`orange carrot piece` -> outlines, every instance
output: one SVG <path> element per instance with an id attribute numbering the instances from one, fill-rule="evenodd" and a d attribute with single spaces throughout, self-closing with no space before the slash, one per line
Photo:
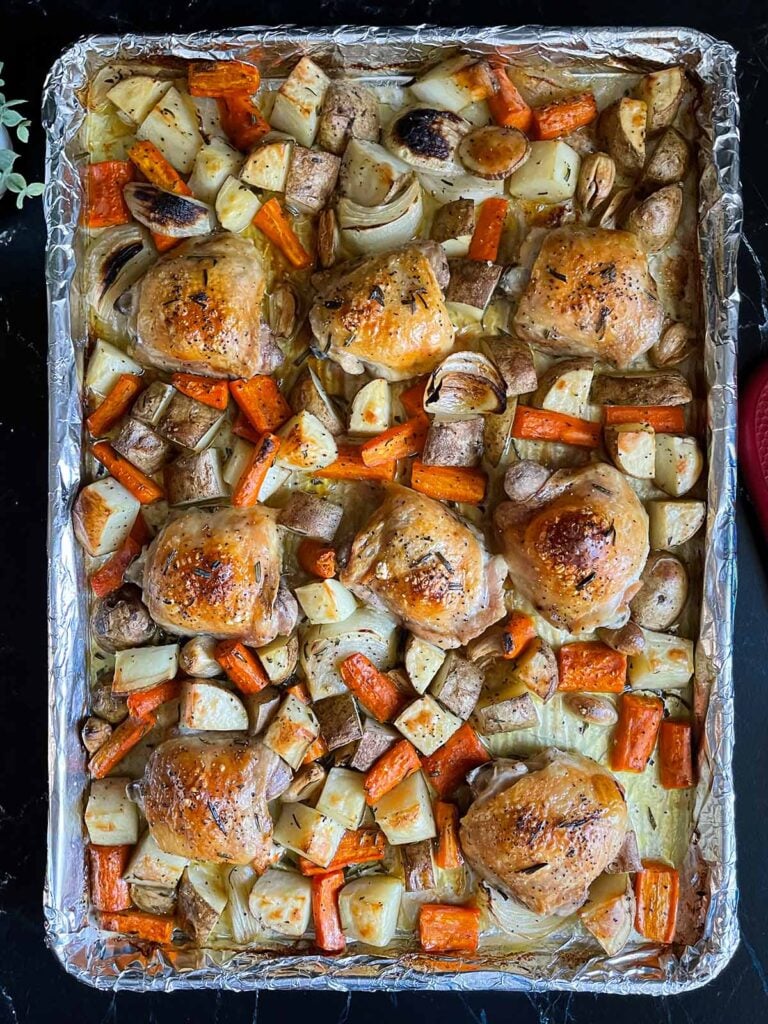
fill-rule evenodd
<path id="1" fill-rule="evenodd" d="M 308 765 L 325 756 L 329 753 L 327 744 L 321 735 L 313 741 L 307 749 L 301 763 L 303 765 Z"/>
<path id="2" fill-rule="evenodd" d="M 312 877 L 339 870 L 353 864 L 365 863 L 383 860 L 387 845 L 383 834 L 378 828 L 365 827 L 352 831 L 346 831 L 341 840 L 336 853 L 328 866 L 323 868 L 302 857 L 297 858 L 299 869 L 304 876 Z"/>
<path id="3" fill-rule="evenodd" d="M 225 671 L 228 677 L 238 688 L 243 694 L 256 694 L 269 685 L 269 679 L 255 656 L 242 642 L 234 640 L 226 640 L 218 643 L 214 652 L 214 657 Z"/>
<path id="4" fill-rule="evenodd" d="M 107 846 L 88 844 L 89 873 L 89 887 L 92 906 L 99 911 L 116 912 L 127 910 L 132 904 L 128 883 L 122 877 L 134 848 L 130 845 Z"/>
<path id="5" fill-rule="evenodd" d="M 533 137 L 539 140 L 553 140 L 569 134 L 597 119 L 598 111 L 594 95 L 590 91 L 561 99 L 532 110 Z"/>
<path id="6" fill-rule="evenodd" d="M 432 754 L 422 759 L 422 768 L 429 781 L 440 797 L 445 797 L 451 794 L 464 779 L 468 772 L 490 760 L 490 756 L 475 731 L 469 724 L 465 723 L 451 736 L 447 742 Z"/>
<path id="7" fill-rule="evenodd" d="M 134 168 L 130 162 L 113 160 L 87 165 L 84 172 L 85 179 L 84 183 L 85 199 L 82 217 L 82 221 L 88 228 L 99 228 L 129 223 L 132 218 L 124 199 L 123 187 L 134 178 Z"/>
<path id="8" fill-rule="evenodd" d="M 305 269 L 311 266 L 312 260 L 310 255 L 304 248 L 276 198 L 273 197 L 263 204 L 253 219 L 253 224 L 262 231 L 271 242 L 281 250 L 291 265 L 297 269 Z"/>
<path id="9" fill-rule="evenodd" d="M 487 484 L 486 474 L 482 470 L 468 467 L 426 465 L 417 459 L 412 462 L 411 479 L 411 488 L 439 500 L 461 502 L 469 504 L 480 504 L 485 496 Z"/>
<path id="10" fill-rule="evenodd" d="M 280 440 L 275 434 L 265 433 L 259 440 L 251 453 L 247 464 L 232 493 L 232 506 L 241 508 L 254 506 L 258 500 L 258 496 L 267 474 L 276 459 L 280 446 Z"/>
<path id="11" fill-rule="evenodd" d="M 260 84 L 260 73 L 258 67 L 241 61 L 192 61 L 188 68 L 188 90 L 190 95 L 198 97 L 221 97 L 236 93 L 243 93 L 251 95 L 257 92 Z"/>
<path id="12" fill-rule="evenodd" d="M 150 230 L 151 236 L 156 249 L 159 254 L 163 254 L 181 243 L 183 239 L 165 235 Z"/>
<path id="13" fill-rule="evenodd" d="M 691 787 L 694 783 L 692 744 L 692 727 L 690 722 L 670 720 L 666 720 L 661 723 L 659 734 L 659 756 L 660 778 L 663 787 L 669 789 L 682 789 Z"/>
<path id="14" fill-rule="evenodd" d="M 508 76 L 504 68 L 497 66 L 492 68 L 495 91 L 487 100 L 491 116 L 496 124 L 516 128 L 525 133 L 529 131 L 532 121 L 532 111 Z"/>
<path id="15" fill-rule="evenodd" d="M 411 386 L 401 393 L 400 397 L 400 401 L 405 411 L 410 418 L 424 413 L 424 398 L 428 377 L 425 376 L 420 378 Z"/>
<path id="16" fill-rule="evenodd" d="M 603 692 L 621 693 L 625 687 L 627 668 L 627 656 L 599 641 L 587 641 L 564 644 L 557 653 L 559 672 L 558 689 L 562 691 Z"/>
<path id="17" fill-rule="evenodd" d="M 495 262 L 497 255 L 508 207 L 508 200 L 500 197 L 491 197 L 482 202 L 477 219 L 475 229 L 470 242 L 468 255 L 471 260 Z"/>
<path id="18" fill-rule="evenodd" d="M 457 906 L 448 904 L 423 904 L 419 912 L 419 940 L 422 947 L 426 952 L 475 952 L 479 943 L 480 921 L 480 910 L 476 907 Z"/>
<path id="19" fill-rule="evenodd" d="M 529 642 L 537 636 L 534 621 L 531 616 L 519 611 L 512 611 L 504 627 L 502 639 L 504 659 L 514 659 L 518 657 Z"/>
<path id="20" fill-rule="evenodd" d="M 396 463 L 392 462 L 373 467 L 366 465 L 362 458 L 360 446 L 339 444 L 337 457 L 335 461 L 321 470 L 312 471 L 314 477 L 326 479 L 353 480 L 363 480 L 385 482 L 394 480 L 396 469 Z"/>
<path id="21" fill-rule="evenodd" d="M 255 430 L 246 417 L 242 410 L 239 409 L 232 428 L 234 434 L 247 440 L 254 444 L 258 442 L 260 438 L 260 433 Z"/>
<path id="22" fill-rule="evenodd" d="M 298 682 L 288 687 L 283 691 L 285 696 L 291 695 L 302 702 L 303 704 L 308 705 L 311 703 L 311 697 L 306 683 L 302 682 Z"/>
<path id="23" fill-rule="evenodd" d="M 342 679 L 348 688 L 374 717 L 381 722 L 391 721 L 402 710 L 405 702 L 403 695 L 391 679 L 377 669 L 369 659 L 360 653 L 354 653 L 346 658 L 340 665 L 340 672 Z"/>
<path id="24" fill-rule="evenodd" d="M 644 770 L 655 746 L 658 732 L 663 717 L 664 705 L 660 698 L 633 693 L 627 693 L 622 697 L 619 713 L 619 718 L 613 738 L 613 744 L 610 755 L 610 765 L 612 770 L 639 773 Z"/>
<path id="25" fill-rule="evenodd" d="M 681 433 L 685 431 L 685 418 L 683 406 L 636 407 L 632 406 L 603 406 L 605 425 L 613 425 L 639 422 L 650 426 L 658 432 Z"/>
<path id="26" fill-rule="evenodd" d="M 143 383 L 142 377 L 134 374 L 121 374 L 108 394 L 94 411 L 88 417 L 86 423 L 91 434 L 96 437 L 103 436 L 120 418 L 128 409 L 132 402 L 142 389 Z"/>
<path id="27" fill-rule="evenodd" d="M 136 497 L 143 504 L 150 504 L 164 497 L 164 489 L 134 466 L 114 449 L 108 442 L 101 441 L 91 446 L 91 451 L 95 458 L 106 467 L 113 477 Z"/>
<path id="28" fill-rule="evenodd" d="M 152 142 L 144 140 L 136 142 L 128 151 L 128 155 L 131 161 L 149 182 L 166 191 L 181 195 L 192 195 L 191 190 L 179 173 Z"/>
<path id="29" fill-rule="evenodd" d="M 345 883 L 345 877 L 342 869 L 314 876 L 311 881 L 312 913 L 315 930 L 316 943 L 319 948 L 327 952 L 342 952 L 346 946 L 346 941 L 341 925 L 338 907 L 338 893 Z"/>
<path id="30" fill-rule="evenodd" d="M 366 803 L 373 807 L 382 797 L 410 775 L 420 770 L 421 765 L 417 751 L 408 740 L 402 739 L 383 754 L 374 764 L 365 776 L 364 787 Z"/>
<path id="31" fill-rule="evenodd" d="M 156 722 L 156 716 L 152 712 L 140 719 L 127 718 L 115 728 L 108 739 L 94 754 L 89 761 L 88 768 L 90 774 L 93 779 L 100 779 L 106 777 L 109 773 L 138 742 L 152 729 Z"/>
<path id="32" fill-rule="evenodd" d="M 422 412 L 401 424 L 397 424 L 362 444 L 360 451 L 362 459 L 366 466 L 373 467 L 384 465 L 396 460 L 421 453 L 424 446 L 429 425 L 429 418 Z"/>
<path id="33" fill-rule="evenodd" d="M 100 918 L 100 924 L 103 930 L 124 934 L 134 935 L 143 940 L 160 944 L 167 944 L 171 942 L 176 923 L 173 917 L 135 910 L 112 913 L 101 913 Z"/>
<path id="34" fill-rule="evenodd" d="M 634 883 L 636 904 L 635 927 L 640 934 L 651 941 L 663 944 L 669 944 L 674 940 L 677 919 L 679 895 L 679 874 L 677 870 L 661 862 L 643 860 L 643 869 L 636 873 Z"/>
<path id="35" fill-rule="evenodd" d="M 445 870 L 450 870 L 460 868 L 464 862 L 459 840 L 459 811 L 456 805 L 449 802 L 438 800 L 434 806 L 435 823 L 438 832 L 437 847 L 434 860 L 437 866 Z"/>
<path id="36" fill-rule="evenodd" d="M 280 427 L 291 417 L 292 413 L 290 406 L 282 394 L 277 384 L 271 377 L 264 375 L 257 375 L 248 379 L 241 379 L 230 381 L 229 385 L 232 395 L 248 421 L 259 434 L 276 431 Z"/>
<path id="37" fill-rule="evenodd" d="M 171 382 L 174 388 L 183 394 L 196 400 L 210 407 L 223 411 L 227 409 L 229 398 L 229 385 L 227 380 L 219 379 L 179 372 L 172 375 Z"/>
<path id="38" fill-rule="evenodd" d="M 134 719 L 144 718 L 162 705 L 179 697 L 182 683 L 178 680 L 167 680 L 146 690 L 136 691 L 128 694 L 126 702 L 129 714 Z"/>
<path id="39" fill-rule="evenodd" d="M 306 572 L 321 579 L 332 579 L 336 574 L 338 569 L 336 552 L 334 548 L 318 540 L 306 538 L 299 545 L 297 555 L 300 566 Z"/>
<path id="40" fill-rule="evenodd" d="M 125 572 L 130 564 L 138 557 L 143 547 L 150 538 L 150 533 L 146 525 L 143 515 L 139 512 L 128 536 L 120 547 L 104 564 L 91 575 L 90 580 L 91 586 L 95 595 L 102 598 L 118 589 L 123 584 Z"/>
<path id="41" fill-rule="evenodd" d="M 562 413 L 518 405 L 515 414 L 511 435 L 517 439 L 556 442 L 590 448 L 598 448 L 600 441 L 601 427 L 599 423 L 584 420 Z"/>
<path id="42" fill-rule="evenodd" d="M 235 147 L 243 151 L 248 151 L 260 141 L 272 129 L 268 121 L 264 118 L 249 92 L 225 95 L 217 100 L 223 129 Z"/>

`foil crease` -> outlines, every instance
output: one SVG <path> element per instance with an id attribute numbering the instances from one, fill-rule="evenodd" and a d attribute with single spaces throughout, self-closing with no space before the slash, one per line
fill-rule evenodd
<path id="1" fill-rule="evenodd" d="M 85 38 L 74 45 L 53 65 L 44 88 L 43 117 L 47 135 L 45 214 L 48 228 L 47 275 L 49 302 L 49 781 L 48 865 L 44 896 L 47 943 L 69 973 L 96 988 L 141 991 L 208 987 L 231 991 L 265 988 L 356 990 L 564 990 L 640 994 L 672 994 L 698 987 L 722 971 L 738 945 L 732 755 L 734 720 L 731 662 L 736 575 L 734 509 L 736 489 L 736 343 L 738 312 L 736 265 L 742 218 L 739 178 L 738 100 L 735 83 L 735 52 L 729 45 L 689 29 L 546 29 L 537 27 L 444 29 L 433 27 L 302 29 L 288 26 L 157 37 L 136 35 Z M 538 61 L 640 71 L 679 61 L 698 79 L 702 95 L 697 114 L 701 136 L 699 207 L 699 244 L 704 306 L 709 451 L 708 510 L 701 626 L 696 655 L 695 704 L 700 733 L 699 777 L 694 810 L 694 838 L 681 874 L 683 903 L 691 920 L 691 945 L 666 948 L 646 944 L 610 958 L 575 940 L 539 951 L 491 953 L 460 961 L 392 950 L 330 958 L 315 953 L 166 949 L 145 949 L 125 939 L 104 936 L 89 920 L 82 812 L 87 781 L 77 725 L 86 712 L 88 688 L 85 656 L 87 617 L 84 571 L 69 517 L 82 474 L 82 367 L 86 333 L 73 293 L 80 191 L 76 137 L 85 113 L 80 97 L 93 74 L 107 62 L 139 59 L 221 57 L 255 50 L 265 75 L 280 75 L 303 53 L 319 55 L 327 66 L 368 74 L 396 67 L 405 74 L 457 47 L 480 54 L 498 51 L 517 63 Z"/>

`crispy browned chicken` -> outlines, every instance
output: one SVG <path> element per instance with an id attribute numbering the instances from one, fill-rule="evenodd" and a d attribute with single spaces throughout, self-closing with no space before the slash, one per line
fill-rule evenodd
<path id="1" fill-rule="evenodd" d="M 291 593 L 279 586 L 282 561 L 282 533 L 276 522 L 276 512 L 260 505 L 249 509 L 223 508 L 213 512 L 197 509 L 188 510 L 168 523 L 154 540 L 148 553 L 144 577 L 144 601 L 153 619 L 168 632 L 184 635 L 208 634 L 218 638 L 238 638 L 257 646 L 271 642 L 277 635 L 290 633 L 297 620 L 297 604 Z"/>
<path id="2" fill-rule="evenodd" d="M 394 614 L 416 635 L 443 648 L 455 648 L 471 640 L 504 615 L 502 587 L 504 573 L 502 559 L 490 556 L 478 535 L 443 504 L 404 487 L 393 485 L 389 489 L 384 501 L 355 539 L 348 564 L 341 576 L 342 582 L 367 603 Z"/>

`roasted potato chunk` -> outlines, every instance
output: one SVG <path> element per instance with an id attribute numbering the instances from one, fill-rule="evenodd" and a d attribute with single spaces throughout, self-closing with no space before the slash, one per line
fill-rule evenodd
<path id="1" fill-rule="evenodd" d="M 559 677 L 556 658 L 554 652 L 548 643 L 538 636 L 531 640 L 515 663 L 514 670 L 515 678 L 521 682 L 544 702 L 550 700 L 557 688 Z"/>
<path id="2" fill-rule="evenodd" d="M 335 187 L 340 167 L 340 159 L 332 154 L 304 148 L 295 144 L 291 155 L 285 187 L 286 202 L 306 213 L 318 213 L 326 204 Z"/>
<path id="3" fill-rule="evenodd" d="M 599 373 L 594 378 L 591 390 L 591 402 L 602 405 L 652 406 L 673 406 L 686 404 L 692 400 L 692 391 L 685 377 L 678 371 L 670 370 L 665 372 L 646 372 L 642 371 L 629 374 Z"/>
<path id="4" fill-rule="evenodd" d="M 669 128 L 660 138 L 644 170 L 642 184 L 647 188 L 657 188 L 677 183 L 684 178 L 688 168 L 690 157 L 690 149 L 688 143 L 682 134 L 673 128 Z"/>
<path id="5" fill-rule="evenodd" d="M 630 212 L 625 224 L 626 229 L 635 234 L 646 251 L 652 253 L 664 249 L 672 240 L 676 231 L 682 209 L 683 198 L 681 185 L 673 184 L 664 187 L 653 193 Z"/>
<path id="6" fill-rule="evenodd" d="M 488 262 L 457 258 L 450 261 L 450 280 L 446 293 L 446 302 L 457 306 L 468 315 L 479 321 L 485 311 L 497 286 L 502 270 L 501 266 Z"/>
<path id="7" fill-rule="evenodd" d="M 448 203 L 438 208 L 433 218 L 430 236 L 432 240 L 439 242 L 449 256 L 464 256 L 467 252 L 475 224 L 474 200 L 462 198 Z"/>
<path id="8" fill-rule="evenodd" d="M 346 80 L 331 82 L 326 92 L 319 120 L 317 142 L 324 149 L 338 156 L 343 153 L 350 139 L 354 138 L 372 141 L 377 141 L 379 132 L 378 100 L 374 92 L 364 85 Z"/>
<path id="9" fill-rule="evenodd" d="M 602 112 L 599 123 L 599 130 L 605 142 L 608 152 L 622 171 L 629 175 L 635 175 L 641 170 L 645 162 L 645 147 L 647 108 L 645 101 L 623 97 Z"/>
<path id="10" fill-rule="evenodd" d="M 650 134 L 670 125 L 675 120 L 685 89 L 685 77 L 682 68 L 676 66 L 653 72 L 645 76 L 638 85 L 637 92 L 639 99 L 646 104 L 647 116 L 647 130 Z"/>
<path id="11" fill-rule="evenodd" d="M 171 451 L 170 443 L 145 424 L 136 419 L 128 418 L 124 423 L 112 446 L 130 462 L 144 473 L 150 475 L 159 471 L 167 460 Z"/>
<path id="12" fill-rule="evenodd" d="M 473 418 L 459 421 L 441 421 L 436 419 L 432 421 L 421 457 L 422 462 L 427 465 L 476 467 L 482 460 L 484 420 L 481 415 Z"/>
<path id="13" fill-rule="evenodd" d="M 688 573 L 680 560 L 666 552 L 652 552 L 641 575 L 642 587 L 630 603 L 632 618 L 640 627 L 656 631 L 665 631 L 678 619 L 685 605 L 688 594 Z"/>

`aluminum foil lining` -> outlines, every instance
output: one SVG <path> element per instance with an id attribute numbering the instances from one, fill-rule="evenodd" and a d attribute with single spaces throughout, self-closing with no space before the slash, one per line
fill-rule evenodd
<path id="1" fill-rule="evenodd" d="M 702 985 L 722 970 L 738 945 L 733 782 L 731 763 L 734 723 L 731 663 L 735 573 L 737 255 L 743 210 L 739 193 L 738 102 L 735 84 L 735 52 L 729 45 L 689 29 L 397 28 L 338 28 L 331 30 L 256 27 L 225 32 L 163 37 L 135 36 L 86 38 L 65 52 L 52 68 L 45 87 L 43 113 L 47 139 L 45 211 L 48 229 L 50 437 L 49 511 L 49 855 L 44 897 L 47 942 L 70 974 L 98 988 L 142 991 L 210 987 L 230 990 L 325 988 L 339 990 L 565 990 L 655 994 L 675 993 Z M 89 922 L 82 813 L 87 781 L 77 725 L 86 711 L 86 593 L 83 566 L 70 522 L 70 510 L 80 485 L 82 458 L 81 382 L 85 331 L 71 288 L 76 259 L 76 229 L 80 200 L 76 137 L 85 113 L 79 97 L 97 69 L 110 61 L 158 58 L 216 58 L 255 51 L 265 77 L 283 75 L 302 54 L 317 55 L 324 66 L 356 74 L 412 72 L 456 47 L 480 54 L 499 52 L 514 63 L 573 65 L 596 70 L 646 71 L 663 64 L 683 63 L 698 81 L 702 97 L 697 112 L 701 135 L 699 237 L 705 324 L 705 368 L 708 385 L 709 475 L 704 591 L 695 680 L 696 719 L 701 725 L 699 778 L 694 809 L 694 837 L 682 873 L 683 905 L 692 911 L 690 944 L 666 949 L 649 944 L 609 958 L 575 939 L 555 949 L 457 959 L 391 951 L 334 958 L 299 953 L 286 956 L 248 951 L 144 949 L 125 939 L 104 936 Z"/>

